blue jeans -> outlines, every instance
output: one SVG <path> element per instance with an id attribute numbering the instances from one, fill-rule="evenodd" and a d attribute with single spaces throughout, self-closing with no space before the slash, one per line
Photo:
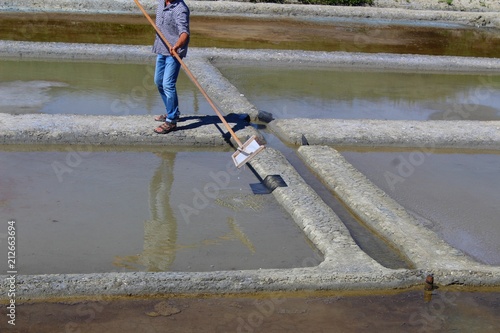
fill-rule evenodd
<path id="1" fill-rule="evenodd" d="M 158 55 L 156 61 L 155 76 L 154 80 L 162 99 L 166 109 L 166 121 L 176 124 L 180 114 L 178 103 L 178 99 L 176 85 L 177 80 L 181 65 L 177 59 L 172 56 Z"/>

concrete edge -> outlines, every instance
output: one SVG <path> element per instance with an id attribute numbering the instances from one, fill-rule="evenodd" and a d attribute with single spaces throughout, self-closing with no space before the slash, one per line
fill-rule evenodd
<path id="1" fill-rule="evenodd" d="M 188 66 L 200 66 L 199 72 L 202 73 L 209 63 L 216 66 L 220 63 L 229 64 L 234 61 L 239 63 L 243 61 L 261 66 L 286 67 L 293 65 L 301 67 L 322 67 L 349 68 L 353 70 L 367 69 L 382 70 L 394 70 L 400 72 L 416 71 L 421 72 L 482 73 L 489 74 L 500 73 L 500 58 L 491 58 L 448 56 L 438 56 L 403 54 L 348 52 L 304 51 L 298 50 L 255 50 L 237 49 L 199 48 L 191 47 L 185 61 Z M 37 59 L 41 60 L 76 61 L 116 62 L 125 63 L 154 63 L 155 55 L 151 53 L 151 46 L 99 44 L 44 42 L 29 42 L 0 40 L 0 58 L 10 60 Z"/>
<path id="2" fill-rule="evenodd" d="M 362 273 L 348 274 L 331 271 L 325 272 L 318 270 L 303 268 L 297 269 L 211 272 L 178 273 L 172 272 L 150 272 L 85 274 L 47 275 L 26 276 L 18 275 L 16 279 L 16 303 L 28 302 L 37 300 L 83 298 L 94 297 L 115 297 L 142 296 L 172 294 L 198 294 L 202 293 L 218 295 L 230 293 L 249 293 L 283 291 L 354 290 L 397 289 L 408 288 L 423 282 L 423 278 L 419 272 L 407 271 L 390 272 L 384 279 L 370 273 Z M 4 290 L 9 290 L 9 276 L 1 275 L 0 287 Z M 5 302 L 7 295 L 1 295 L 0 302 Z"/>
<path id="3" fill-rule="evenodd" d="M 427 121 L 354 120 L 316 119 L 288 119 L 284 120 L 275 120 L 268 126 L 284 141 L 293 145 L 301 145 L 304 140 L 311 145 L 353 146 L 360 147 L 414 147 L 426 153 L 430 153 L 435 149 L 447 148 L 452 149 L 473 149 L 500 150 L 500 121 L 471 121 L 463 120 L 449 121 L 445 120 Z"/>
<path id="4" fill-rule="evenodd" d="M 418 224 L 416 220 L 400 205 L 372 183 L 361 173 L 345 160 L 341 154 L 333 148 L 325 146 L 303 146 L 298 149 L 299 154 L 310 167 L 317 172 L 329 189 L 333 192 L 367 225 L 392 244 L 412 262 L 419 269 L 432 272 L 441 279 L 449 278 L 450 273 L 458 282 L 462 279 L 476 279 L 470 275 L 478 274 L 476 283 L 496 285 L 500 284 L 500 267 L 481 264 L 470 258 L 460 251 L 452 247 L 441 239 L 432 231 Z"/>
<path id="5" fill-rule="evenodd" d="M 351 19 L 385 19 L 393 21 L 405 21 L 403 20 L 454 22 L 472 26 L 487 26 L 500 27 L 496 10 L 489 11 L 484 7 L 482 11 L 451 10 L 433 9 L 409 9 L 403 5 L 399 8 L 389 8 L 382 6 L 333 6 L 290 4 L 258 3 L 235 1 L 204 1 L 186 0 L 192 15 L 214 15 L 218 16 L 225 15 L 240 15 L 262 17 L 343 17 Z M 28 0 L 4 0 L 1 5 L 0 11 L 48 12 L 55 13 L 113 14 L 140 14 L 139 10 L 132 1 L 122 0 L 105 0 L 99 1 L 91 0 L 81 1 L 77 4 L 70 0 L 49 0 L 38 4 Z M 149 13 L 153 13 L 156 6 L 156 0 L 142 0 L 141 3 Z M 391 6 L 395 6 L 394 2 Z"/>
<path id="6" fill-rule="evenodd" d="M 230 142 L 235 147 L 237 144 L 217 116 L 182 115 L 178 124 L 178 130 L 164 135 L 157 134 L 152 131 L 160 124 L 154 121 L 153 116 L 97 116 L 75 115 L 28 114 L 16 115 L 4 114 L 0 113 L 0 144 L 8 145 L 19 144 L 49 144 L 112 145 L 116 146 L 153 145 L 186 146 L 200 147 L 227 146 Z M 230 115 L 225 118 L 241 141 L 246 141 L 250 136 L 255 135 L 264 143 L 263 137 L 244 120 L 235 119 L 236 117 Z"/>
<path id="7" fill-rule="evenodd" d="M 458 73 L 479 72 L 487 74 L 500 73 L 500 58 L 467 57 L 459 56 L 442 56 L 409 54 L 375 53 L 353 52 L 331 51 L 275 50 L 217 49 L 211 48 L 199 48 L 200 55 L 211 58 L 212 64 L 238 62 L 245 61 L 252 65 L 279 67 L 286 68 L 292 65 L 299 67 L 310 67 L 319 68 L 323 67 L 346 68 L 353 70 L 363 70 L 367 69 L 380 70 L 391 70 L 399 72 L 412 72 L 416 71 L 420 73 L 447 72 Z"/>

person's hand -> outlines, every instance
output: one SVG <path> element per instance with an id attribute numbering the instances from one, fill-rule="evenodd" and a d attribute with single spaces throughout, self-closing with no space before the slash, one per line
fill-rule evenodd
<path id="1" fill-rule="evenodd" d="M 171 49 L 169 51 L 172 56 L 174 56 L 177 52 L 177 51 L 179 48 L 180 47 L 175 45 L 169 48 Z"/>

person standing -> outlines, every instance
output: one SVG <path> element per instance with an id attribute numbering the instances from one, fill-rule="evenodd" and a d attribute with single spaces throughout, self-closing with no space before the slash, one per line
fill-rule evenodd
<path id="1" fill-rule="evenodd" d="M 187 54 L 190 33 L 189 26 L 189 22 L 190 10 L 183 0 L 159 0 L 156 15 L 156 25 L 170 44 L 170 49 L 157 34 L 153 46 L 152 51 L 157 55 L 154 80 L 163 101 L 166 110 L 165 114 L 155 117 L 155 120 L 163 122 L 159 127 L 155 128 L 155 132 L 159 134 L 165 134 L 176 130 L 178 120 L 180 115 L 176 85 L 181 65 L 179 61 L 173 56 L 176 52 L 180 58 L 184 58 Z"/>

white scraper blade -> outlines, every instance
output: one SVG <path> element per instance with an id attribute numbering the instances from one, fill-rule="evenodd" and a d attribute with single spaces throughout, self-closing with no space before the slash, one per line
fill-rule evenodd
<path id="1" fill-rule="evenodd" d="M 256 136 L 252 136 L 240 147 L 238 149 L 232 156 L 233 161 L 238 169 L 245 164 L 262 150 L 266 147 L 261 145 L 256 141 Z"/>

